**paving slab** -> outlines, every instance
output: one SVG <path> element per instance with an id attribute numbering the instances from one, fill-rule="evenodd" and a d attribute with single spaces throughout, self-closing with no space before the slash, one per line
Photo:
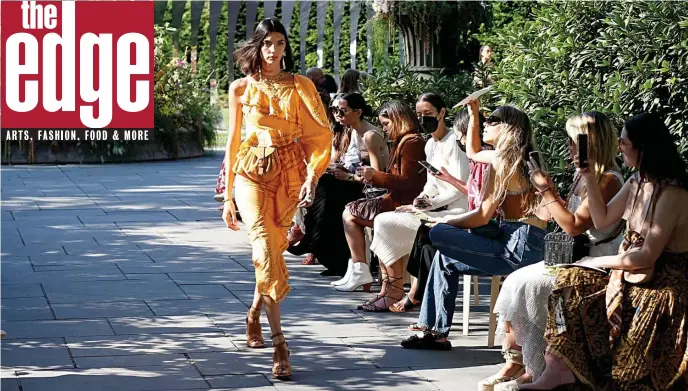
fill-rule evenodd
<path id="1" fill-rule="evenodd" d="M 111 368 L 149 367 L 156 366 L 167 366 L 171 364 L 184 364 L 188 363 L 187 357 L 183 354 L 178 353 L 176 354 L 146 354 L 128 355 L 114 356 L 110 355 L 106 356 L 87 356 L 74 358 L 77 368 L 82 369 Z"/>
<path id="2" fill-rule="evenodd" d="M 57 319 L 81 319 L 104 318 L 110 317 L 114 318 L 121 317 L 151 316 L 155 315 L 145 302 L 128 301 L 126 302 L 90 302 L 59 304 L 52 303 L 51 306 Z"/>
<path id="3" fill-rule="evenodd" d="M 168 281 L 153 281 L 124 280 L 120 281 L 99 281 L 77 282 L 65 285 L 65 284 L 43 283 L 48 299 L 53 303 L 74 303 L 98 301 L 134 301 L 153 300 L 176 299 L 184 299 L 188 297 L 183 292 L 174 282 Z"/>
<path id="4" fill-rule="evenodd" d="M 6 339 L 35 338 L 45 338 L 75 336 L 85 336 L 114 335 L 114 332 L 106 320 L 98 319 L 89 319 L 87 320 L 48 320 L 26 321 L 2 321 L 2 327 L 7 333 Z"/>
<path id="5" fill-rule="evenodd" d="M 157 316 L 188 315 L 198 315 L 223 314 L 233 312 L 241 313 L 247 311 L 247 306 L 242 303 L 238 300 L 234 298 L 223 298 L 219 299 L 200 299 L 178 300 L 147 301 L 148 305 Z M 231 295 L 227 291 L 225 295 Z"/>
<path id="6" fill-rule="evenodd" d="M 114 356 L 123 356 L 149 354 L 180 354 L 198 352 L 216 352 L 237 351 L 236 347 L 229 338 L 221 333 L 187 333 L 185 334 L 160 334 L 138 335 L 125 335 L 94 337 L 66 337 L 67 345 L 70 349 L 73 357 Z"/>
<path id="7" fill-rule="evenodd" d="M 2 365 L 6 368 L 10 367 L 16 370 L 41 369 L 65 369 L 74 368 L 74 364 L 70 356 L 69 351 L 63 338 L 42 338 L 38 339 L 6 340 L 2 342 Z"/>
<path id="8" fill-rule="evenodd" d="M 177 316 L 138 317 L 126 318 L 118 318 L 108 319 L 116 334 L 120 335 L 133 334 L 159 334 L 182 333 L 211 333 L 220 331 L 207 316 L 201 315 L 181 315 Z"/>
<path id="9" fill-rule="evenodd" d="M 39 320 L 51 320 L 55 319 L 46 298 L 44 297 L 33 297 L 31 298 L 16 298 L 14 299 L 4 298 L 0 301 L 1 307 L 1 314 L 0 319 L 4 321 L 16 321 Z"/>
<path id="10" fill-rule="evenodd" d="M 23 391 L 56 390 L 90 391 L 94 390 L 105 391 L 141 391 L 167 389 L 172 390 L 183 390 L 204 387 L 208 387 L 206 383 L 190 364 L 179 365 L 127 368 L 80 369 L 45 371 L 28 371 L 19 375 Z"/>

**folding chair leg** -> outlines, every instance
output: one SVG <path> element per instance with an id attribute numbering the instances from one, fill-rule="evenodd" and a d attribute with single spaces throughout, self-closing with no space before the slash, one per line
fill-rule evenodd
<path id="1" fill-rule="evenodd" d="M 474 299 L 474 303 L 476 306 L 480 304 L 479 297 L 479 281 L 478 276 L 473 276 L 473 281 Z"/>
<path id="2" fill-rule="evenodd" d="M 490 306 L 489 319 L 488 342 L 488 347 L 494 347 L 495 338 L 496 330 L 496 314 L 494 313 L 494 309 L 499 293 L 501 280 L 501 276 L 493 276 L 491 282 L 491 289 Z"/>
<path id="3" fill-rule="evenodd" d="M 462 303 L 463 309 L 463 335 L 465 336 L 469 335 L 469 321 L 470 309 L 471 289 L 470 291 L 472 275 L 464 275 L 463 286 L 463 299 Z"/>

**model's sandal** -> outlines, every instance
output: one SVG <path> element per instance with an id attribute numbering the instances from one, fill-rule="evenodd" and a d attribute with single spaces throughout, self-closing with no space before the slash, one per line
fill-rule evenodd
<path id="1" fill-rule="evenodd" d="M 512 363 L 521 366 L 518 372 L 513 376 L 501 376 L 498 374 L 493 375 L 483 380 L 478 383 L 478 391 L 493 391 L 497 389 L 496 385 L 514 381 L 522 376 L 525 372 L 525 366 L 523 363 L 523 356 L 521 351 L 510 349 L 506 349 L 502 351 L 503 356 L 508 363 Z"/>
<path id="2" fill-rule="evenodd" d="M 273 356 L 273 364 L 272 373 L 274 378 L 281 380 L 291 380 L 292 370 L 289 361 L 290 352 L 283 333 L 278 333 L 271 336 L 274 349 Z"/>
<path id="3" fill-rule="evenodd" d="M 250 306 L 248 313 L 246 317 L 246 340 L 248 348 L 264 348 L 265 346 L 259 319 L 261 310 Z"/>
<path id="4" fill-rule="evenodd" d="M 415 308 L 420 306 L 421 302 L 413 303 L 411 300 L 409 295 L 406 295 L 402 300 L 396 303 L 390 307 L 390 311 L 397 313 L 407 312 Z"/>
<path id="5" fill-rule="evenodd" d="M 443 342 L 440 342 L 437 340 L 444 337 L 439 337 L 428 331 L 424 331 L 422 336 L 414 335 L 406 339 L 401 342 L 401 346 L 407 349 L 436 350 L 446 351 L 451 350 L 452 346 L 448 340 Z"/>

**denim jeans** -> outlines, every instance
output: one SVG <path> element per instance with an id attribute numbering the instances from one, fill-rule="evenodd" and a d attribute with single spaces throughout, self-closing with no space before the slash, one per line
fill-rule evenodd
<path id="1" fill-rule="evenodd" d="M 539 262 L 544 258 L 544 237 L 546 232 L 539 228 L 519 222 L 502 222 L 500 226 L 501 234 L 493 238 L 483 237 L 446 224 L 439 224 L 430 231 L 430 239 L 438 250 L 431 268 L 425 291 L 418 323 L 441 334 L 448 335 L 452 323 L 458 289 L 459 276 L 464 274 L 477 275 L 506 275 L 519 268 Z"/>

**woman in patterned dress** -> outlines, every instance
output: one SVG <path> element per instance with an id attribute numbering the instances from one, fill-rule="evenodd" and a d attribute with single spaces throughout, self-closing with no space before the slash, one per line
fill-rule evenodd
<path id="1" fill-rule="evenodd" d="M 637 170 L 610 203 L 605 204 L 592 169 L 578 169 L 586 182 L 590 212 L 596 228 L 605 228 L 622 218 L 627 221 L 627 230 L 618 255 L 584 258 L 574 266 L 561 269 L 557 274 L 553 293 L 550 297 L 546 334 L 547 350 L 545 371 L 535 383 L 524 385 L 520 389 L 551 389 L 564 385 L 571 388 L 579 386 L 589 389 L 649 390 L 686 389 L 686 367 L 688 363 L 688 283 L 688 173 L 667 126 L 657 115 L 641 114 L 626 121 L 619 142 L 625 165 Z M 588 161 L 587 167 L 594 167 L 594 162 Z"/>

